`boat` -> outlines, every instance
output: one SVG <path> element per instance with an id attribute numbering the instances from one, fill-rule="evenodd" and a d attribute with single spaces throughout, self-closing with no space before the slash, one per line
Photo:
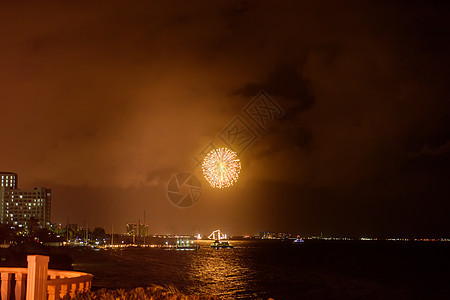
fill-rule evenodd
<path id="1" fill-rule="evenodd" d="M 233 248 L 233 245 L 224 239 L 227 239 L 227 235 L 222 233 L 220 230 L 216 230 L 212 232 L 212 234 L 207 238 L 212 239 L 216 240 L 211 244 L 211 247 L 216 249 L 225 248 Z"/>
<path id="2" fill-rule="evenodd" d="M 211 244 L 211 247 L 216 249 L 227 248 L 233 248 L 233 245 L 227 241 L 216 240 L 215 242 Z"/>
<path id="3" fill-rule="evenodd" d="M 293 244 L 300 244 L 304 242 L 304 241 L 300 236 L 296 236 L 298 237 L 293 241 Z"/>

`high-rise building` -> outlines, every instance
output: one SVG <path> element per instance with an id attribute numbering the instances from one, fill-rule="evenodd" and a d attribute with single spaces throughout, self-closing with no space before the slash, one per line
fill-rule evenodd
<path id="1" fill-rule="evenodd" d="M 140 223 L 127 223 L 126 230 L 126 234 L 130 236 L 148 236 L 148 224 Z"/>
<path id="2" fill-rule="evenodd" d="M 17 187 L 18 177 L 16 173 L 8 172 L 0 172 L 1 181 L 0 190 L 0 198 L 1 204 L 0 202 L 1 211 L 0 222 L 4 224 L 4 218 L 3 209 L 5 201 L 8 200 L 6 194 L 7 194 L 7 190 L 12 189 L 17 189 Z"/>
<path id="3" fill-rule="evenodd" d="M 48 228 L 50 225 L 51 201 L 51 190 L 43 187 L 39 187 L 32 189 L 17 189 L 17 174 L 8 172 L 1 172 L 0 175 L 2 181 L 1 192 L 1 223 L 10 225 L 12 227 L 26 227 L 30 225 L 30 221 L 34 221 L 40 228 Z"/>
<path id="4" fill-rule="evenodd" d="M 17 189 L 18 176 L 16 173 L 8 172 L 0 172 L 1 182 L 1 186 L 2 188 L 5 187 L 12 189 Z"/>

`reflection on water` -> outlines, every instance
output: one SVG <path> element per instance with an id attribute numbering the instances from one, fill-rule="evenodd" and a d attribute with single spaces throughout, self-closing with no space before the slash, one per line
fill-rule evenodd
<path id="1" fill-rule="evenodd" d="M 234 248 L 230 249 L 214 249 L 210 247 L 211 241 L 198 241 L 201 248 L 197 251 L 182 251 L 144 248 L 100 251 L 96 252 L 82 250 L 72 253 L 75 262 L 74 266 L 76 270 L 89 272 L 94 274 L 93 288 L 133 288 L 139 286 L 147 286 L 153 284 L 165 285 L 172 284 L 185 293 L 194 294 L 210 294 L 219 295 L 225 299 L 247 298 L 262 297 L 266 292 L 258 291 L 257 272 L 252 258 L 244 242 L 233 242 Z"/>
<path id="2" fill-rule="evenodd" d="M 93 288 L 132 288 L 154 284 L 164 285 L 171 284 L 187 294 L 214 294 L 226 299 L 248 299 L 263 298 L 286 299 L 307 298 L 322 299 L 326 298 L 343 299 L 427 298 L 448 298 L 447 286 L 450 275 L 450 243 L 436 244 L 378 242 L 374 243 L 361 242 L 305 242 L 301 246 L 277 241 L 233 241 L 233 249 L 213 249 L 209 246 L 211 242 L 201 241 L 199 251 L 182 251 L 144 248 L 94 251 L 83 249 L 60 249 L 69 252 L 75 262 L 74 269 L 94 274 Z"/>
<path id="3" fill-rule="evenodd" d="M 255 287 L 253 286 L 255 273 L 250 266 L 250 259 L 245 257 L 244 250 L 238 243 L 233 249 L 216 249 L 208 248 L 209 244 L 202 246 L 202 251 L 197 253 L 198 255 L 193 256 L 190 262 L 189 278 L 196 286 L 189 289 L 192 293 L 200 291 L 206 294 L 212 294 L 219 295 L 224 298 L 237 298 L 241 296 L 248 296 L 249 292 L 253 291 Z"/>

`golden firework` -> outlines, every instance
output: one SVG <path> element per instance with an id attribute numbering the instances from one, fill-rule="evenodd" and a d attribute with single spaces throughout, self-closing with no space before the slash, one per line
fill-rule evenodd
<path id="1" fill-rule="evenodd" d="M 241 167 L 240 161 L 235 152 L 232 151 L 226 148 L 218 148 L 220 149 L 215 149 L 208 153 L 204 159 L 202 164 L 202 168 L 205 178 L 213 188 L 217 188 L 221 189 L 223 188 L 230 187 L 233 183 L 237 181 Z"/>

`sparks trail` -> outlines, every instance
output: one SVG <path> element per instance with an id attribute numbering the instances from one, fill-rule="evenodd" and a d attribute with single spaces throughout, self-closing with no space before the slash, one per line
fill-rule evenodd
<path id="1" fill-rule="evenodd" d="M 202 164 L 202 168 L 205 178 L 213 188 L 218 188 L 220 189 L 232 186 L 236 182 L 238 178 L 241 167 L 241 164 L 235 152 L 232 151 L 226 148 L 218 148 L 220 149 L 215 149 L 208 153 L 204 159 Z"/>

